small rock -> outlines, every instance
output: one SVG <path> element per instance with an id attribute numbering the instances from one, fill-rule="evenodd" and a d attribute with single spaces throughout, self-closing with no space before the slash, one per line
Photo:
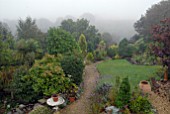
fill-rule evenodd
<path id="1" fill-rule="evenodd" d="M 21 104 L 19 105 L 19 109 L 22 109 L 26 107 L 25 105 Z"/>
<path id="2" fill-rule="evenodd" d="M 42 99 L 38 100 L 39 103 L 42 104 L 46 103 L 46 99 Z"/>
<path id="3" fill-rule="evenodd" d="M 42 107 L 44 106 L 38 103 L 36 103 L 33 108 L 34 109 L 38 107 Z"/>
<path id="4" fill-rule="evenodd" d="M 53 108 L 56 112 L 59 110 L 59 107 L 57 106 Z"/>
<path id="5" fill-rule="evenodd" d="M 106 112 L 111 112 L 117 114 L 118 114 L 119 109 L 114 106 L 110 106 L 105 108 Z"/>
<path id="6" fill-rule="evenodd" d="M 12 114 L 11 110 L 10 112 L 6 113 L 8 114 Z"/>
<path id="7" fill-rule="evenodd" d="M 18 108 L 16 108 L 16 110 L 18 113 L 19 114 L 24 114 L 24 112 Z"/>
<path id="8" fill-rule="evenodd" d="M 19 114 L 21 113 L 15 112 L 12 114 Z"/>

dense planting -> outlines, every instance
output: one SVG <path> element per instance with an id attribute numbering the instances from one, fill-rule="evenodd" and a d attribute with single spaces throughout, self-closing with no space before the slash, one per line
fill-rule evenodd
<path id="1" fill-rule="evenodd" d="M 12 105 L 10 108 L 14 107 L 17 103 L 35 103 L 38 99 L 42 99 L 44 97 L 49 97 L 55 94 L 63 94 L 67 97 L 74 93 L 74 98 L 78 90 L 78 85 L 82 82 L 82 78 L 84 66 L 84 59 L 86 55 L 87 51 L 87 46 L 85 36 L 80 37 L 79 44 L 76 40 L 69 32 L 64 30 L 60 28 L 49 28 L 47 36 L 39 30 L 37 26 L 35 21 L 29 17 L 24 20 L 19 20 L 17 28 L 18 35 L 15 41 L 12 35 L 7 27 L 2 23 L 0 23 L 0 101 L 2 101 L 0 104 L 6 108 L 6 104 Z M 4 105 L 3 102 L 8 102 Z"/>
<path id="2" fill-rule="evenodd" d="M 115 111 L 127 114 L 133 113 L 152 114 L 152 106 L 149 102 L 147 97 L 144 93 L 143 87 L 139 86 L 142 91 L 139 90 L 138 85 L 141 80 L 149 81 L 152 76 L 152 85 L 156 92 L 163 98 L 169 95 L 168 91 L 160 91 L 159 88 L 167 90 L 165 85 L 169 83 L 168 79 L 168 75 L 170 76 L 170 19 L 169 6 L 170 0 L 165 0 L 151 7 L 134 25 L 137 34 L 136 34 L 130 38 L 127 36 L 118 40 L 117 34 L 112 34 L 100 29 L 101 34 L 92 23 L 96 24 L 95 19 L 91 22 L 84 18 L 80 19 L 70 19 L 62 20 L 60 23 L 56 22 L 57 25 L 49 25 L 47 30 L 42 32 L 38 27 L 35 20 L 28 16 L 25 20 L 19 19 L 16 27 L 16 31 L 15 35 L 10 31 L 10 27 L 5 23 L 0 22 L 0 113 L 14 113 L 18 110 L 22 109 L 23 113 L 27 113 L 35 107 L 39 101 L 41 105 L 45 104 L 47 99 L 59 96 L 65 99 L 65 103 L 59 108 L 62 108 L 80 97 L 81 91 L 85 96 L 82 101 L 86 99 L 90 106 L 92 113 L 97 114 L 107 110 L 108 107 Z M 42 106 L 31 112 L 32 114 L 37 113 L 52 113 L 50 108 L 44 107 Z M 164 75 L 164 80 L 161 80 L 159 84 L 154 78 L 162 78 Z M 154 87 L 154 82 L 159 86 Z M 98 72 L 99 70 L 100 76 L 98 80 Z M 83 87 L 85 88 L 84 94 L 82 91 Z M 53 101 L 57 102 L 58 97 Z M 94 18 L 91 14 L 89 18 Z M 90 74 L 90 79 L 86 76 Z M 147 90 L 151 92 L 151 87 Z M 95 88 L 87 88 L 93 86 Z M 94 72 L 95 77 L 92 76 Z M 97 67 L 98 71 L 94 68 Z M 163 93 L 163 97 L 162 97 L 161 92 Z M 160 86 L 161 84 L 165 87 Z M 93 62 L 98 62 L 94 64 Z"/>
<path id="3" fill-rule="evenodd" d="M 123 60 L 107 60 L 102 63 L 98 64 L 97 67 L 101 75 L 101 76 L 98 82 L 97 89 L 98 91 L 95 92 L 95 98 L 91 97 L 95 100 L 93 101 L 92 102 L 92 106 L 93 104 L 92 110 L 97 110 L 97 109 L 102 111 L 104 107 L 109 106 L 115 106 L 121 109 L 120 111 L 126 114 L 133 113 L 145 113 L 143 114 L 149 113 L 153 114 L 152 110 L 152 106 L 148 100 L 147 96 L 143 96 L 143 95 L 138 87 L 139 81 L 142 80 L 146 80 L 150 78 L 148 77 L 155 76 L 157 75 L 155 74 L 160 67 L 158 66 L 151 66 L 133 65 L 128 62 L 129 61 Z M 95 103 L 95 102 L 99 102 L 100 103 Z"/>
<path id="4" fill-rule="evenodd" d="M 69 78 L 65 76 L 65 75 L 62 68 L 61 67 L 59 61 L 57 60 L 59 57 L 58 58 L 53 56 L 47 55 L 45 55 L 43 59 L 39 61 L 36 61 L 34 65 L 29 71 L 29 76 L 34 80 L 33 83 L 32 88 L 33 86 L 34 91 L 38 93 L 42 93 L 47 96 L 51 96 L 53 94 L 66 93 L 66 92 L 73 84 Z"/>

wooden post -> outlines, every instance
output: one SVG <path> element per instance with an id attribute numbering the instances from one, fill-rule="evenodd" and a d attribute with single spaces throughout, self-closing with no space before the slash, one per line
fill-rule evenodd
<path id="1" fill-rule="evenodd" d="M 168 81 L 168 71 L 166 67 L 164 74 L 164 81 Z"/>

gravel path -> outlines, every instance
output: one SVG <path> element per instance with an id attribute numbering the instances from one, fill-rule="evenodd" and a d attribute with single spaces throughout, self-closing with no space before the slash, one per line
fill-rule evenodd
<path id="1" fill-rule="evenodd" d="M 99 77 L 99 74 L 96 68 L 96 64 L 97 64 L 97 63 L 90 65 L 89 65 L 85 67 L 84 85 L 84 91 L 80 98 L 81 99 L 79 99 L 70 105 L 69 105 L 60 112 L 62 114 L 88 114 L 90 111 L 90 102 L 89 98 L 91 94 L 95 88 L 97 81 Z"/>
<path id="2" fill-rule="evenodd" d="M 170 88 L 169 90 L 170 86 L 170 80 L 169 82 L 162 84 L 160 82 L 156 82 L 161 86 L 156 90 L 158 91 L 154 92 L 152 91 L 149 95 L 149 99 L 152 104 L 153 107 L 156 108 L 156 109 L 158 113 L 159 114 L 170 114 L 170 98 L 169 96 L 170 92 Z"/>

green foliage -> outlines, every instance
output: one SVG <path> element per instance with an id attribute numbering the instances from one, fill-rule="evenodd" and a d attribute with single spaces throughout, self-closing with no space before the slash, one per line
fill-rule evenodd
<path id="1" fill-rule="evenodd" d="M 120 41 L 119 46 L 119 55 L 122 57 L 131 57 L 135 51 L 135 49 L 133 45 L 129 44 L 128 40 L 126 39 L 122 39 L 124 40 Z"/>
<path id="2" fill-rule="evenodd" d="M 160 23 L 160 21 L 167 17 L 170 17 L 170 6 L 169 8 L 170 1 L 168 0 L 164 0 L 160 2 L 156 4 L 155 4 L 150 8 L 146 11 L 145 15 L 142 15 L 140 19 L 134 24 L 135 30 L 140 34 L 144 36 L 145 36 L 145 38 L 149 40 L 151 29 L 152 26 Z"/>
<path id="3" fill-rule="evenodd" d="M 103 60 L 106 56 L 107 52 L 106 51 L 106 43 L 104 41 L 100 41 L 100 43 L 99 43 L 97 48 L 94 52 L 94 57 L 96 61 L 101 60 Z"/>
<path id="4" fill-rule="evenodd" d="M 59 27 L 67 31 L 68 32 L 72 33 L 71 34 L 75 32 L 76 30 L 76 26 L 75 22 L 71 19 L 66 19 L 68 20 L 63 20 L 61 23 L 61 27 Z"/>
<path id="5" fill-rule="evenodd" d="M 86 57 L 87 61 L 93 62 L 94 61 L 94 57 L 92 53 L 90 52 L 89 52 Z"/>
<path id="6" fill-rule="evenodd" d="M 4 65 L 2 64 L 6 65 L 8 64 L 9 66 L 9 59 L 12 59 L 10 58 L 11 54 L 11 50 L 12 51 L 14 42 L 13 37 L 11 33 L 7 24 L 5 23 L 0 22 L 0 65 Z"/>
<path id="7" fill-rule="evenodd" d="M 125 108 L 124 112 L 123 110 L 123 114 L 131 114 L 130 110 L 128 108 Z"/>
<path id="8" fill-rule="evenodd" d="M 76 50 L 80 51 L 80 49 L 77 43 L 71 34 L 65 31 L 65 30 L 53 28 L 50 28 L 48 32 L 47 45 L 47 49 L 50 54 L 56 54 L 54 55 L 61 54 L 71 54 L 75 52 Z"/>
<path id="9" fill-rule="evenodd" d="M 113 86 L 117 88 L 117 91 L 120 86 L 120 77 L 118 76 L 116 76 L 115 82 L 115 86 Z"/>
<path id="10" fill-rule="evenodd" d="M 91 100 L 90 105 L 91 113 L 94 114 L 99 114 L 101 109 L 102 109 L 104 104 L 102 102 L 102 98 L 104 97 L 96 92 L 94 92 L 90 97 L 90 102 Z"/>
<path id="11" fill-rule="evenodd" d="M 121 108 L 126 105 L 127 105 L 129 101 L 131 96 L 130 91 L 130 86 L 128 77 L 127 77 L 123 79 L 120 86 L 117 96 L 115 100 L 115 103 L 117 107 Z"/>
<path id="12" fill-rule="evenodd" d="M 39 40 L 43 39 L 43 34 L 38 28 L 36 24 L 36 21 L 30 17 L 27 17 L 26 20 L 21 20 L 23 19 L 18 20 L 17 30 L 18 34 L 18 38 L 21 39 L 26 39 L 27 40 L 31 38 Z"/>
<path id="13" fill-rule="evenodd" d="M 117 45 L 114 45 L 110 46 L 107 50 L 107 55 L 112 58 L 116 56 L 117 53 L 118 55 L 118 46 Z"/>
<path id="14" fill-rule="evenodd" d="M 4 36 L 0 34 L 0 65 L 2 66 L 6 65 L 4 66 L 9 66 L 11 63 L 12 59 L 12 55 L 13 49 L 12 51 L 11 47 L 13 43 L 13 40 L 11 36 L 7 35 L 9 36 Z"/>
<path id="15" fill-rule="evenodd" d="M 81 34 L 79 38 L 79 41 L 78 42 L 82 52 L 84 58 L 86 56 L 87 52 L 87 44 L 85 36 L 82 34 Z"/>
<path id="16" fill-rule="evenodd" d="M 64 72 L 68 78 L 71 74 L 71 77 L 72 81 L 78 85 L 82 82 L 83 69 L 84 69 L 83 59 L 75 56 L 73 55 L 69 56 L 64 57 L 62 61 L 61 60 L 61 65 L 64 71 Z"/>
<path id="17" fill-rule="evenodd" d="M 88 21 L 85 19 L 78 19 L 75 21 L 71 20 L 73 19 L 70 19 L 62 21 L 60 28 L 61 28 L 67 31 L 68 32 L 70 32 L 76 39 L 78 41 L 80 35 L 83 34 L 86 36 L 87 46 L 87 51 L 89 52 L 93 52 L 97 47 L 97 46 L 101 39 L 101 34 L 99 34 L 97 28 L 96 30 L 95 26 L 89 25 L 89 21 Z"/>
<path id="18" fill-rule="evenodd" d="M 47 96 L 49 96 L 53 94 L 64 93 L 65 93 L 68 88 L 73 84 L 67 76 L 66 78 L 62 68 L 60 66 L 59 59 L 60 61 L 59 57 L 57 57 L 50 55 L 46 54 L 43 58 L 42 60 L 36 61 L 32 68 L 29 70 L 29 74 L 28 77 L 32 78 L 33 81 L 33 85 L 32 85 L 35 92 L 42 93 Z"/>
<path id="19" fill-rule="evenodd" d="M 0 35 L 3 40 L 4 41 L 5 41 L 10 37 L 12 37 L 12 35 L 8 25 L 5 23 L 0 22 Z"/>
<path id="20" fill-rule="evenodd" d="M 106 53 L 105 51 L 100 52 L 99 50 L 95 50 L 94 53 L 95 62 L 96 61 L 104 60 Z"/>
<path id="21" fill-rule="evenodd" d="M 37 107 L 28 114 L 53 114 L 53 111 L 50 109 L 44 106 L 39 106 Z"/>
<path id="22" fill-rule="evenodd" d="M 106 48 L 106 44 L 103 40 L 101 41 L 100 42 L 97 49 L 100 51 L 104 51 Z"/>
<path id="23" fill-rule="evenodd" d="M 39 46 L 38 42 L 36 40 L 29 38 L 31 39 L 26 40 L 22 39 L 17 41 L 16 46 L 15 46 L 17 50 L 23 52 L 23 53 L 26 52 L 24 53 L 31 52 L 36 52 L 36 50 Z"/>
<path id="24" fill-rule="evenodd" d="M 120 59 L 121 58 L 117 53 L 114 57 L 114 59 Z"/>
<path id="25" fill-rule="evenodd" d="M 36 58 L 37 59 L 38 59 L 42 57 L 43 53 L 43 52 L 39 45 L 38 41 L 37 41 L 33 39 L 23 40 L 25 39 L 21 39 L 19 40 L 15 43 L 15 47 L 17 50 L 16 55 L 14 55 L 18 58 L 15 58 L 17 63 L 15 63 L 19 65 L 21 64 L 25 64 L 31 66 L 32 66 Z"/>
<path id="26" fill-rule="evenodd" d="M 0 90 L 3 91 L 10 91 L 9 86 L 12 80 L 14 71 L 15 70 L 14 67 L 10 66 L 4 66 L 6 67 L 3 66 L 0 71 Z"/>
<path id="27" fill-rule="evenodd" d="M 110 101 L 111 104 L 114 104 L 115 100 L 117 96 L 117 88 L 116 87 L 112 87 L 109 92 L 108 97 Z"/>
<path id="28" fill-rule="evenodd" d="M 39 93 L 35 92 L 32 87 L 32 85 L 34 81 L 33 79 L 27 76 L 28 72 L 28 68 L 26 66 L 22 66 L 18 68 L 14 73 L 12 82 L 10 86 L 11 91 L 14 95 L 14 99 L 17 101 L 25 103 L 31 102 L 35 102 L 38 98 L 39 100 Z"/>
<path id="29" fill-rule="evenodd" d="M 115 83 L 115 85 L 113 85 L 108 94 L 108 99 L 109 99 L 111 104 L 115 104 L 115 101 L 119 90 L 120 84 L 120 77 L 118 76 L 116 76 Z"/>
<path id="30" fill-rule="evenodd" d="M 41 31 L 37 26 L 36 23 L 36 21 L 30 17 L 28 17 L 24 20 L 20 19 L 21 20 L 18 20 L 17 30 L 17 34 L 19 39 L 25 39 L 23 40 L 33 39 L 37 41 L 39 41 L 37 42 L 41 45 L 40 46 L 43 50 L 43 52 L 47 51 L 45 50 L 46 44 L 45 37 L 46 39 L 46 34 L 42 32 Z"/>
<path id="31" fill-rule="evenodd" d="M 9 86 L 12 80 L 13 74 L 13 73 L 15 69 L 12 65 L 14 59 L 13 58 L 13 45 L 14 41 L 10 31 L 9 30 L 8 26 L 4 23 L 1 23 L 0 21 L 0 90 L 2 93 L 0 95 L 0 101 L 4 96 L 5 98 L 5 94 L 2 92 L 10 92 Z"/>
<path id="32" fill-rule="evenodd" d="M 135 64 L 139 64 L 143 65 L 141 64 L 146 65 L 153 65 L 159 62 L 157 62 L 158 60 L 159 59 L 152 55 L 149 56 L 145 51 L 145 53 L 138 55 L 133 55 L 132 60 L 135 61 Z"/>
<path id="33" fill-rule="evenodd" d="M 112 58 L 115 56 L 115 53 L 113 49 L 109 48 L 107 50 L 107 55 Z"/>
<path id="34" fill-rule="evenodd" d="M 139 65 L 135 65 L 131 64 L 126 60 L 119 59 L 117 60 L 108 60 L 101 63 L 97 65 L 97 68 L 100 73 L 101 77 L 102 77 L 100 81 L 99 79 L 99 84 L 106 83 L 112 84 L 114 87 L 115 81 L 112 80 L 116 80 L 116 76 L 119 76 L 121 81 L 124 77 L 128 76 L 132 90 L 134 89 L 134 86 L 138 85 L 141 80 L 147 80 L 151 77 L 156 75 L 155 74 L 157 71 L 161 66 L 155 66 L 157 65 L 151 66 Z"/>
<path id="35" fill-rule="evenodd" d="M 144 114 L 152 114 L 151 108 L 152 108 L 151 104 L 149 102 L 146 97 L 139 96 L 130 102 L 130 106 L 129 106 L 132 112 L 134 113 L 141 114 L 141 113 Z"/>
<path id="36" fill-rule="evenodd" d="M 146 45 L 148 45 L 144 40 L 144 38 L 139 38 L 134 44 L 135 49 L 136 47 L 136 52 L 134 53 L 140 54 L 144 53 L 148 46 Z"/>

